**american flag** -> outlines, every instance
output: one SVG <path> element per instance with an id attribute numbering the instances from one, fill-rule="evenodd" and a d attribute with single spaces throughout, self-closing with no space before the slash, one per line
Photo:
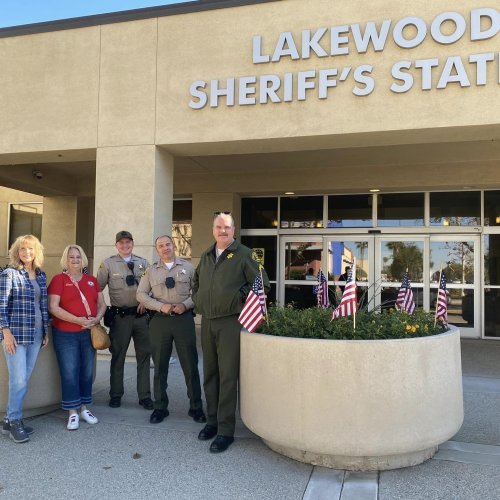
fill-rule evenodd
<path id="1" fill-rule="evenodd" d="M 317 295 L 317 306 L 321 308 L 329 308 L 328 287 L 327 281 L 322 271 L 319 271 L 317 277 L 318 281 L 318 285 L 314 286 L 313 293 Z"/>
<path id="2" fill-rule="evenodd" d="M 355 314 L 357 310 L 357 290 L 355 278 L 356 274 L 355 262 L 354 261 L 349 271 L 341 301 L 338 307 L 333 311 L 332 320 L 341 317 L 349 316 Z"/>
<path id="3" fill-rule="evenodd" d="M 410 284 L 409 277 L 407 272 L 404 272 L 403 278 L 396 302 L 396 306 L 398 306 L 401 311 L 404 311 L 412 315 L 415 310 L 415 303 L 412 289 Z"/>
<path id="4" fill-rule="evenodd" d="M 266 296 L 264 291 L 261 277 L 257 275 L 254 281 L 252 288 L 249 293 L 238 319 L 240 323 L 252 334 L 264 320 L 267 310 L 266 305 Z"/>
<path id="5" fill-rule="evenodd" d="M 441 278 L 439 288 L 437 296 L 436 313 L 436 319 L 440 319 L 443 324 L 446 325 L 448 324 L 447 319 L 447 300 L 446 279 L 445 272 L 441 272 Z"/>

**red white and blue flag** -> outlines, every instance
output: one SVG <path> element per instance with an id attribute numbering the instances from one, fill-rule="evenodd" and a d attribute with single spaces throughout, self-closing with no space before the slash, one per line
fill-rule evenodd
<path id="1" fill-rule="evenodd" d="M 446 281 L 446 277 L 444 272 L 442 272 L 440 282 L 439 288 L 437 296 L 436 313 L 436 319 L 441 321 L 444 325 L 448 325 L 447 316 L 447 298 Z"/>
<path id="2" fill-rule="evenodd" d="M 313 292 L 317 297 L 317 306 L 321 308 L 329 308 L 328 287 L 327 281 L 322 271 L 319 271 L 317 277 L 318 281 L 318 285 L 314 286 Z"/>
<path id="3" fill-rule="evenodd" d="M 253 333 L 259 326 L 265 318 L 267 313 L 266 302 L 266 296 L 264 291 L 261 277 L 257 275 L 254 281 L 252 288 L 249 293 L 238 319 L 241 325 L 246 328 L 248 332 Z"/>
<path id="4" fill-rule="evenodd" d="M 340 317 L 344 317 L 356 314 L 357 308 L 357 290 L 355 277 L 356 275 L 356 269 L 354 261 L 349 271 L 347 279 L 343 294 L 339 306 L 333 311 L 332 320 Z"/>
<path id="5" fill-rule="evenodd" d="M 411 315 L 415 310 L 415 302 L 409 279 L 408 273 L 404 272 L 403 278 L 396 302 L 396 306 L 402 311 L 404 311 Z"/>

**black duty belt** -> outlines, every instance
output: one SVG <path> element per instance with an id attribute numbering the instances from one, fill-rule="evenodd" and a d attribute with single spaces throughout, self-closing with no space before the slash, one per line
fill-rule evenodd
<path id="1" fill-rule="evenodd" d="M 194 316 L 195 316 L 194 310 L 192 309 L 188 309 L 183 313 L 179 314 L 175 313 L 165 313 L 152 310 L 148 310 L 148 312 L 151 318 L 155 316 L 157 314 L 162 317 L 173 317 L 180 316 L 188 314 Z"/>
<path id="2" fill-rule="evenodd" d="M 125 316 L 133 315 L 139 317 L 141 317 L 146 313 L 140 314 L 137 311 L 137 307 L 119 307 L 113 306 L 112 309 L 114 314 L 119 316 L 123 318 Z"/>

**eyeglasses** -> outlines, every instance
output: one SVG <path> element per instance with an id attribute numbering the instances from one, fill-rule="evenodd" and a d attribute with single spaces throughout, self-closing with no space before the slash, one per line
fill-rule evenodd
<path id="1" fill-rule="evenodd" d="M 166 284 L 167 289 L 171 289 L 175 287 L 175 279 L 172 277 L 167 277 L 165 281 L 165 286 Z"/>
<path id="2" fill-rule="evenodd" d="M 229 211 L 215 211 L 214 214 L 214 216 L 223 215 L 231 215 L 231 212 Z"/>

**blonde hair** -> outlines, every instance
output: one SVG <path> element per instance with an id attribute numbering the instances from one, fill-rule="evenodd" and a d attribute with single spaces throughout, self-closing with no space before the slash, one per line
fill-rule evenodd
<path id="1" fill-rule="evenodd" d="M 81 265 L 82 269 L 88 267 L 88 259 L 82 247 L 78 245 L 74 244 L 69 244 L 64 250 L 60 261 L 60 265 L 63 270 L 67 270 L 68 266 L 68 255 L 70 250 L 75 249 L 79 251 L 81 258 Z"/>
<path id="2" fill-rule="evenodd" d="M 32 244 L 35 254 L 33 262 L 33 269 L 41 268 L 44 260 L 43 253 L 44 248 L 36 236 L 29 234 L 20 236 L 16 239 L 12 245 L 9 250 L 9 266 L 19 269 L 25 266 L 19 255 L 19 252 L 23 245 L 28 242 Z"/>

